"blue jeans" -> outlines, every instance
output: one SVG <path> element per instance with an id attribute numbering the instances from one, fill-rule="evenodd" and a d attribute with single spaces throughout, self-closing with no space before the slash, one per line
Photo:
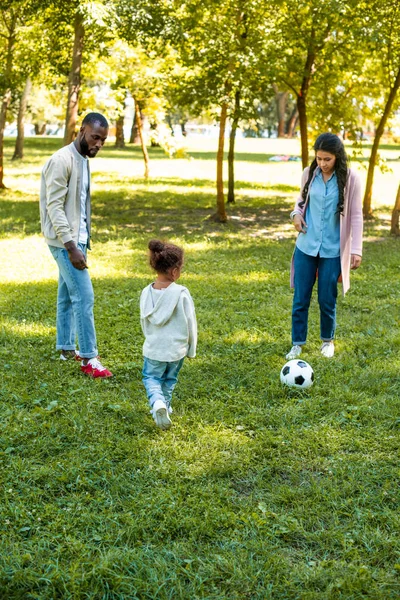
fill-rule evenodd
<path id="1" fill-rule="evenodd" d="M 296 247 L 294 255 L 294 295 L 292 313 L 292 345 L 301 345 L 306 344 L 308 323 L 308 312 L 313 288 L 318 270 L 318 299 L 320 310 L 320 332 L 322 341 L 330 341 L 334 337 L 336 325 L 336 305 L 338 281 L 341 272 L 340 257 L 330 258 L 325 258 L 310 256 L 304 253 Z"/>
<path id="2" fill-rule="evenodd" d="M 143 381 L 146 391 L 150 407 L 158 400 L 162 400 L 169 408 L 171 403 L 172 393 L 177 382 L 178 375 L 185 358 L 172 362 L 162 362 L 144 357 L 143 372 L 142 370 Z"/>
<path id="3" fill-rule="evenodd" d="M 82 358 L 92 358 L 98 355 L 93 309 L 94 303 L 94 293 L 88 269 L 79 270 L 74 267 L 69 259 L 67 249 L 53 246 L 48 246 L 59 268 L 56 327 L 57 331 L 56 342 L 56 350 L 74 350 L 76 346 L 76 336 L 78 337 L 79 353 Z M 79 249 L 86 255 L 86 245 L 78 244 Z"/>

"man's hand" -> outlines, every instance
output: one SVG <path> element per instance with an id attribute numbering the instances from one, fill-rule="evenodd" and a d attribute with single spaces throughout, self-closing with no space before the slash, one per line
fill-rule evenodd
<path id="1" fill-rule="evenodd" d="M 297 214 L 294 215 L 293 220 L 295 228 L 298 232 L 305 233 L 306 233 L 307 227 L 305 221 L 301 215 L 297 213 Z"/>
<path id="2" fill-rule="evenodd" d="M 75 243 L 71 241 L 65 244 L 65 247 L 68 253 L 69 259 L 71 263 L 76 269 L 81 270 L 88 268 L 85 257 L 83 253 L 80 249 L 76 247 Z"/>
<path id="3" fill-rule="evenodd" d="M 354 254 L 352 254 L 351 257 L 351 269 L 353 270 L 358 269 L 361 263 L 362 259 L 362 257 L 358 255 Z"/>

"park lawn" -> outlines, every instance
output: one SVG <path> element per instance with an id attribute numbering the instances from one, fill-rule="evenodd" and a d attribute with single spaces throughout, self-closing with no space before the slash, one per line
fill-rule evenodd
<path id="1" fill-rule="evenodd" d="M 398 598 L 400 594 L 399 489 L 399 328 L 400 262 L 399 241 L 388 236 L 389 202 L 367 226 L 362 269 L 352 275 L 352 289 L 338 302 L 337 354 L 330 362 L 319 355 L 317 301 L 311 308 L 309 343 L 303 357 L 314 367 L 316 382 L 309 392 L 294 393 L 280 386 L 279 373 L 290 344 L 290 315 L 292 295 L 288 285 L 288 270 L 295 237 L 287 216 L 298 189 L 298 163 L 272 164 L 246 156 L 240 164 L 237 200 L 227 225 L 218 225 L 208 218 L 214 209 L 214 154 L 177 161 L 166 160 L 158 148 L 151 151 L 153 178 L 145 183 L 139 149 L 105 149 L 93 166 L 93 250 L 88 258 L 96 296 L 95 312 L 101 356 L 116 376 L 107 382 L 84 378 L 76 364 L 61 364 L 54 349 L 57 270 L 39 233 L 37 193 L 40 169 L 46 157 L 58 147 L 59 140 L 28 140 L 24 163 L 10 164 L 12 144 L 9 140 L 5 165 L 9 189 L 0 193 L 0 404 L 1 408 L 0 599 L 113 599 L 345 600 Z M 199 328 L 198 356 L 184 364 L 174 398 L 173 428 L 168 432 L 157 431 L 148 410 L 140 378 L 142 360 L 138 302 L 141 289 L 152 280 L 146 257 L 147 241 L 157 235 L 185 246 L 187 260 L 181 282 L 189 287 L 196 305 Z M 252 174 L 263 166 L 265 182 Z"/>

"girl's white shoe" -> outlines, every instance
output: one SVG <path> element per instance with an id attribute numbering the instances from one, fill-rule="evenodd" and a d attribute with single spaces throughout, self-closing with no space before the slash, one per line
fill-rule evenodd
<path id="1" fill-rule="evenodd" d="M 157 400 L 153 405 L 151 412 L 154 420 L 156 424 L 160 429 L 165 430 L 169 430 L 172 424 L 166 404 L 161 400 Z"/>
<path id="2" fill-rule="evenodd" d="M 324 357 L 328 358 L 332 358 L 334 355 L 334 345 L 333 341 L 328 341 L 330 342 L 324 342 L 321 347 L 321 353 Z"/>

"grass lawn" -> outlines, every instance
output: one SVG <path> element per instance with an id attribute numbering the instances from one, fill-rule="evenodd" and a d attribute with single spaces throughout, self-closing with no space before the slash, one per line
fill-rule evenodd
<path id="1" fill-rule="evenodd" d="M 55 348 L 56 267 L 39 232 L 38 195 L 40 167 L 61 141 L 28 139 L 24 162 L 11 164 L 12 140 L 8 141 L 5 166 L 7 190 L 0 192 L 0 408 L 1 501 L 0 506 L 0 600 L 127 600 L 136 599 L 321 600 L 396 599 L 400 597 L 399 439 L 400 347 L 399 333 L 400 261 L 399 241 L 388 236 L 388 219 L 396 186 L 395 175 L 379 175 L 375 193 L 376 218 L 366 226 L 363 266 L 352 277 L 351 291 L 338 302 L 337 353 L 332 361 L 320 357 L 317 301 L 311 308 L 309 340 L 304 356 L 315 369 L 316 383 L 308 392 L 294 393 L 280 386 L 279 373 L 290 344 L 291 294 L 288 271 L 295 237 L 288 215 L 297 192 L 301 170 L 299 163 L 269 163 L 267 155 L 297 152 L 296 147 L 260 140 L 244 140 L 238 145 L 237 198 L 227 225 L 218 225 L 207 218 L 214 209 L 214 141 L 189 147 L 193 159 L 170 161 L 157 149 L 151 149 L 152 179 L 145 183 L 139 149 L 116 150 L 109 146 L 93 162 L 93 250 L 88 258 L 96 296 L 95 313 L 101 356 L 116 377 L 106 381 L 86 379 L 75 364 L 60 364 Z M 147 241 L 157 235 L 185 246 L 187 266 L 180 282 L 190 287 L 196 306 L 199 328 L 198 356 L 184 364 L 174 398 L 173 428 L 167 433 L 157 430 L 149 414 L 140 375 L 142 362 L 138 302 L 141 289 L 152 280 L 146 257 Z M 399 149 L 385 147 L 396 173 Z"/>

